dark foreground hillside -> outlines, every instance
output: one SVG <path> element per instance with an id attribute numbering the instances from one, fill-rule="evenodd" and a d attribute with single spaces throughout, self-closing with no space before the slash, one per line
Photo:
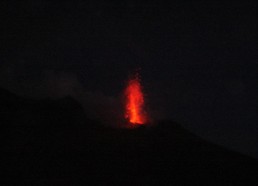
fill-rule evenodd
<path id="1" fill-rule="evenodd" d="M 236 152 L 231 151 L 210 143 L 189 132 L 178 124 L 168 121 L 158 122 L 154 127 L 141 127 L 133 129 L 116 129 L 105 126 L 98 122 L 87 119 L 80 104 L 68 97 L 60 100 L 32 100 L 19 97 L 1 89 L 0 94 L 0 108 L 1 164 L 1 185 L 95 185 L 100 182 L 104 185 L 118 183 L 122 185 L 197 185 L 218 185 L 222 183 L 226 185 L 257 185 L 258 174 L 257 169 L 258 164 L 256 160 Z"/>

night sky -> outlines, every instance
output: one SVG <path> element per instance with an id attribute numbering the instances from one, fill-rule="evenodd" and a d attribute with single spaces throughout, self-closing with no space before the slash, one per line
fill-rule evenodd
<path id="1" fill-rule="evenodd" d="M 258 158 L 257 147 L 257 119 L 256 115 L 257 97 L 257 23 L 256 11 L 258 5 L 253 1 L 234 2 L 228 3 L 201 1 L 189 3 L 169 4 L 132 2 L 108 3 L 88 3 L 80 1 L 76 3 L 57 3 L 41 0 L 30 0 L 14 3 L 0 2 L 0 85 L 16 94 L 39 98 L 44 97 L 60 97 L 68 95 L 85 97 L 96 105 L 100 104 L 102 108 L 108 108 L 119 101 L 128 76 L 139 68 L 148 106 L 153 118 L 158 119 L 169 119 L 178 122 L 200 136 L 213 142 Z"/>

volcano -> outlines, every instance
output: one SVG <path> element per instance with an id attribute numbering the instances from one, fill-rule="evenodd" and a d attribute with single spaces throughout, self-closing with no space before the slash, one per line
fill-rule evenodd
<path id="1" fill-rule="evenodd" d="M 96 121 L 87 118 L 80 104 L 70 97 L 57 100 L 46 99 L 42 100 L 34 100 L 20 97 L 0 88 L 0 99 L 1 147 L 1 181 L 3 185 L 86 185 L 90 183 L 133 185 L 190 185 L 194 184 L 215 185 L 223 184 L 230 185 L 246 184 L 251 185 L 257 185 L 257 160 L 206 141 L 190 132 L 179 124 L 172 121 L 159 121 L 152 127 L 143 126 L 130 130 L 122 128 L 111 128 Z"/>

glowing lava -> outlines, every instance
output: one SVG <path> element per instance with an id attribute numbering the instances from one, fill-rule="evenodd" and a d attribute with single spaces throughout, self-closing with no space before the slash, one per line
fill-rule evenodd
<path id="1" fill-rule="evenodd" d="M 127 86 L 125 90 L 125 117 L 130 123 L 135 124 L 145 124 L 147 121 L 147 116 L 145 111 L 144 110 L 144 96 L 142 91 L 142 87 L 140 81 L 139 75 L 137 74 L 136 74 L 128 81 Z"/>

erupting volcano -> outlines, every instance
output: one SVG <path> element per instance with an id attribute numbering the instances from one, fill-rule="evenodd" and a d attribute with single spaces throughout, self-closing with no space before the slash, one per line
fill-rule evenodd
<path id="1" fill-rule="evenodd" d="M 140 125 L 145 124 L 147 121 L 147 115 L 144 109 L 144 95 L 142 91 L 142 88 L 140 80 L 139 75 L 140 74 L 136 73 L 128 80 L 127 86 L 125 90 L 125 118 L 131 123 L 137 125 L 137 124 Z"/>

